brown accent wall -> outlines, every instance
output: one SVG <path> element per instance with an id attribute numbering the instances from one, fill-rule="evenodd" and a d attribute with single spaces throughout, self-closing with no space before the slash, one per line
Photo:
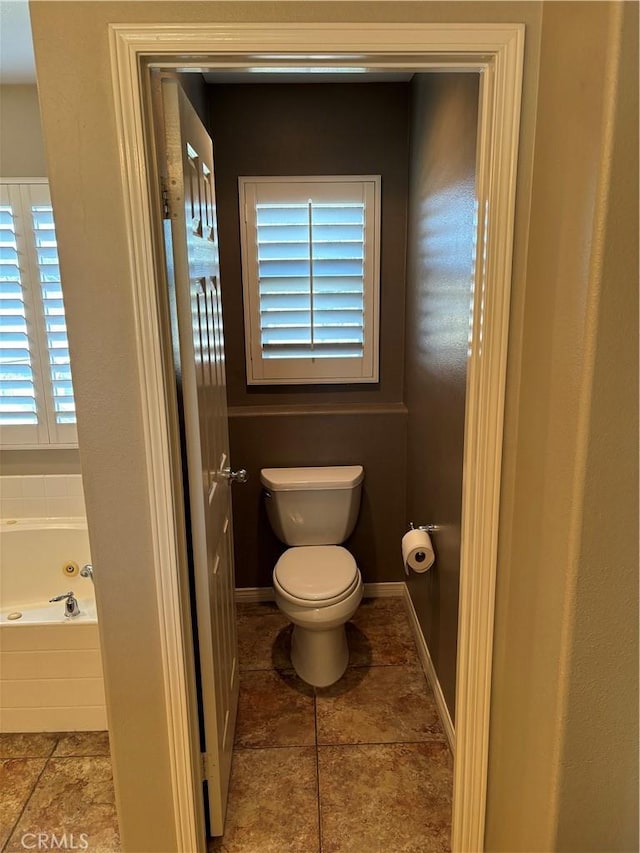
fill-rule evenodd
<path id="1" fill-rule="evenodd" d="M 400 402 L 402 398 L 408 134 L 408 83 L 366 84 L 217 85 L 210 88 L 210 130 L 214 143 L 227 368 L 229 406 L 253 406 Z M 320 175 L 324 174 L 378 174 L 382 175 L 381 240 L 381 339 L 380 380 L 379 384 L 275 386 L 246 387 L 238 193 L 238 177 L 256 175 Z"/>
<path id="2" fill-rule="evenodd" d="M 471 297 L 478 79 L 476 74 L 420 74 L 412 80 L 406 336 L 406 403 L 408 411 L 407 515 L 415 524 L 434 523 L 441 529 L 432 537 L 437 560 L 426 574 L 411 574 L 407 583 L 452 719 L 455 700 L 463 452 L 467 354 Z"/>
<path id="3" fill-rule="evenodd" d="M 350 545 L 367 582 L 399 580 L 402 572 L 397 550 L 404 517 L 405 410 L 402 406 L 409 86 L 404 83 L 358 84 L 272 84 L 210 85 L 210 129 L 214 145 L 230 427 L 231 458 L 235 467 L 247 467 L 251 476 L 247 486 L 233 489 L 236 578 L 239 587 L 270 586 L 273 565 L 282 549 L 271 530 L 262 507 L 259 468 L 360 463 L 366 468 L 362 511 Z M 320 174 L 378 174 L 382 175 L 380 382 L 376 384 L 273 386 L 247 387 L 246 380 L 238 192 L 239 175 L 316 175 Z"/>
<path id="4" fill-rule="evenodd" d="M 320 465 L 362 464 L 365 469 L 361 510 L 355 531 L 346 545 L 355 556 L 365 582 L 400 581 L 403 577 L 398 548 L 404 522 L 404 461 L 406 453 L 406 413 L 402 404 L 369 407 L 366 413 L 355 407 L 324 407 L 317 411 L 282 407 L 278 410 L 237 409 L 231 412 L 230 423 L 231 456 L 249 470 L 250 479 L 246 485 L 234 487 L 233 496 L 236 586 L 270 586 L 273 565 L 284 548 L 273 535 L 264 508 L 259 477 L 260 468 Z"/>

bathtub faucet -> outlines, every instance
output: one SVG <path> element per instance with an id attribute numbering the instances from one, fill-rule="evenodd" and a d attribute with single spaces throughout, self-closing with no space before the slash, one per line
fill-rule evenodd
<path id="1" fill-rule="evenodd" d="M 80 615 L 80 611 L 77 600 L 72 590 L 67 593 L 59 595 L 49 600 L 52 603 L 64 600 L 65 602 L 65 617 L 74 617 Z"/>
<path id="2" fill-rule="evenodd" d="M 86 564 L 80 571 L 80 576 L 84 578 L 90 578 L 93 583 L 93 564 Z"/>

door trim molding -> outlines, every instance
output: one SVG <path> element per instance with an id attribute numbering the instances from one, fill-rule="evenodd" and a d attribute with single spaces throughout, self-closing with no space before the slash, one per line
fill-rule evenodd
<path id="1" fill-rule="evenodd" d="M 197 22 L 192 24 L 110 24 L 109 29 L 113 90 L 121 168 L 121 182 L 138 340 L 137 352 L 149 487 L 149 507 L 154 531 L 157 604 L 162 636 L 161 660 L 164 676 L 175 822 L 179 849 L 201 850 L 204 841 L 197 827 L 193 767 L 200 757 L 193 754 L 189 729 L 188 677 L 183 649 L 192 640 L 184 636 L 180 611 L 174 501 L 169 454 L 170 437 L 159 318 L 155 302 L 156 272 L 152 245 L 152 169 L 147 160 L 143 94 L 145 62 L 160 67 L 243 67 L 283 63 L 269 58 L 270 53 L 323 54 L 313 65 L 354 64 L 374 69 L 471 70 L 481 73 L 478 139 L 478 220 L 472 330 L 467 378 L 458 649 L 452 850 L 482 851 L 484 839 L 499 504 L 516 177 L 524 47 L 524 24 L 346 24 L 342 23 L 217 25 Z M 358 54 L 357 63 L 346 55 Z"/>

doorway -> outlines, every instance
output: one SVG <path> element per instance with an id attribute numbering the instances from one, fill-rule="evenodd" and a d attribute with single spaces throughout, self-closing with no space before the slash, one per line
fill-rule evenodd
<path id="1" fill-rule="evenodd" d="M 522 27 L 501 27 L 498 32 L 461 27 L 441 28 L 427 25 L 418 32 L 415 28 L 365 27 L 346 34 L 337 26 L 331 34 L 342 42 L 321 59 L 324 64 L 352 62 L 353 52 L 373 66 L 389 68 L 472 69 L 482 73 L 478 159 L 478 254 L 483 260 L 476 273 L 467 396 L 463 517 L 460 622 L 458 657 L 457 732 L 453 849 L 481 849 L 483 832 L 497 519 L 511 247 L 523 38 Z M 143 35 L 141 28 L 111 27 L 119 92 L 117 102 L 125 160 L 126 190 L 134 266 L 139 270 L 138 295 L 147 308 L 154 288 L 154 258 L 148 242 L 150 216 L 145 168 L 141 174 L 138 153 L 144 149 L 143 109 L 137 84 L 137 57 L 153 55 L 166 67 L 168 54 L 173 65 L 202 67 L 202 55 L 195 63 L 187 57 L 196 52 L 214 57 L 221 30 L 203 27 L 173 31 L 163 27 L 161 45 L 152 24 Z M 188 679 L 182 647 L 175 560 L 158 561 L 159 580 L 166 592 L 159 604 L 162 625 L 170 641 L 162 652 L 169 707 L 184 709 L 171 715 L 169 738 L 172 745 L 176 824 L 183 849 L 199 849 L 199 831 L 193 818 L 195 798 L 193 763 L 184 757 L 193 754 L 188 708 Z M 273 64 L 272 52 L 278 50 L 308 57 L 327 47 L 327 30 L 298 27 L 277 32 L 236 29 L 224 32 L 225 60 L 249 67 Z M 151 386 L 145 417 L 156 424 L 149 432 L 149 451 L 155 470 L 167 471 L 166 443 L 166 402 L 157 379 Z M 142 373 L 153 373 L 160 360 L 157 347 L 158 320 L 153 307 L 149 315 L 140 317 Z M 151 511 L 163 540 L 170 543 L 174 509 L 170 489 L 154 493 Z M 252 56 L 245 55 L 249 44 Z"/>
<path id="2" fill-rule="evenodd" d="M 214 141 L 217 226 L 209 244 L 214 250 L 219 232 L 224 312 L 232 461 L 247 467 L 250 482 L 234 492 L 236 587 L 243 600 L 241 624 L 276 624 L 278 615 L 248 602 L 269 594 L 273 567 L 281 552 L 263 511 L 260 468 L 362 463 L 365 471 L 364 499 L 355 533 L 347 545 L 364 577 L 366 598 L 394 593 L 400 606 L 393 609 L 389 600 L 369 601 L 350 626 L 357 640 L 367 636 L 376 621 L 387 619 L 392 635 L 409 633 L 405 598 L 452 750 L 459 562 L 465 386 L 473 259 L 478 73 L 256 73 L 180 73 L 180 86 L 187 92 Z M 268 175 L 279 184 L 288 175 L 332 176 L 377 173 L 381 183 L 380 286 L 380 382 L 254 387 L 246 379 L 243 309 L 240 235 L 243 221 L 239 187 L 245 175 Z M 301 719 L 290 713 L 291 737 L 278 730 L 249 733 L 243 719 L 235 767 L 250 768 L 260 754 L 245 755 L 243 747 L 263 749 L 262 760 L 270 761 L 269 748 L 291 747 L 303 766 L 308 747 L 316 748 L 320 805 L 331 800 L 324 761 L 328 739 L 333 744 L 337 730 L 324 722 L 327 705 L 336 704 L 340 718 L 363 713 L 362 697 L 367 696 L 370 716 L 387 707 L 385 725 L 361 723 L 368 743 L 389 744 L 387 751 L 400 754 L 402 738 L 410 731 L 414 740 L 443 741 L 446 733 L 431 718 L 435 705 L 430 689 L 413 706 L 414 723 L 403 729 L 402 714 L 392 713 L 392 694 L 412 685 L 420 692 L 409 666 L 419 667 L 419 658 L 403 647 L 395 657 L 379 647 L 382 637 L 373 632 L 371 656 L 352 651 L 351 667 L 369 666 L 364 679 L 344 678 L 354 689 L 331 699 L 317 690 L 301 702 L 304 686 L 280 677 L 283 661 L 277 660 L 271 678 L 264 676 L 265 660 L 252 664 L 241 655 L 241 716 L 256 720 L 250 695 L 260 688 L 262 701 L 285 707 L 285 687 Z M 410 520 L 427 516 L 437 523 L 438 566 L 429 575 L 412 575 L 410 594 L 404 584 L 398 546 Z M 238 810 L 245 808 L 241 837 L 256 839 L 263 827 L 253 827 L 236 777 L 231 786 L 230 829 L 223 842 L 238 844 Z M 306 823 L 309 836 L 320 812 L 322 837 L 326 842 L 337 819 L 310 799 L 298 812 L 297 824 Z M 421 813 L 439 812 L 437 836 L 446 835 L 452 783 L 445 765 L 436 786 L 443 802 Z M 265 251 L 280 253 L 279 277 L 301 262 L 289 260 L 294 233 L 288 230 L 285 242 L 274 244 L 272 230 Z M 286 312 L 287 328 L 297 319 L 296 335 L 304 335 L 308 318 L 299 314 L 308 282 L 294 278 L 297 310 Z M 421 828 L 419 819 L 411 826 L 400 820 L 408 839 L 437 834 L 433 823 Z M 350 808 L 353 837 L 362 840 L 375 823 L 358 824 L 358 812 Z M 337 743 L 357 745 L 365 736 L 350 724 Z M 204 713 L 215 682 L 202 667 Z M 213 637 L 207 616 L 198 608 L 199 637 Z M 325 273 L 320 299 L 341 285 Z M 357 285 L 347 279 L 351 312 L 357 311 Z M 339 251 L 323 231 L 322 256 Z M 394 809 L 383 797 L 378 809 L 391 822 Z M 408 419 L 410 466 L 405 470 L 404 435 Z M 285 818 L 272 823 L 270 832 L 288 832 Z M 290 286 L 276 276 L 277 286 L 292 300 Z M 288 798 L 275 794 L 268 805 L 271 811 Z M 410 479 L 412 499 L 405 513 L 406 479 Z M 402 383 L 403 365 L 411 386 L 406 397 Z M 205 661 L 211 642 L 201 643 L 201 661 Z M 308 741 L 314 715 L 317 736 Z M 428 774 L 420 773 L 421 783 L 428 789 Z M 184 167 L 195 168 L 192 152 Z M 405 274 L 407 245 L 411 269 Z M 209 794 L 216 780 L 207 775 Z"/>

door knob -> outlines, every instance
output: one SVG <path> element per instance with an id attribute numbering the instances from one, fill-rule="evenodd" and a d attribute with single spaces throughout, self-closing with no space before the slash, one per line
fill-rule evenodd
<path id="1" fill-rule="evenodd" d="M 231 468 L 225 468 L 220 472 L 225 478 L 232 482 L 235 482 L 243 484 L 247 482 L 248 478 L 247 470 L 243 468 L 236 471 L 231 470 Z"/>

